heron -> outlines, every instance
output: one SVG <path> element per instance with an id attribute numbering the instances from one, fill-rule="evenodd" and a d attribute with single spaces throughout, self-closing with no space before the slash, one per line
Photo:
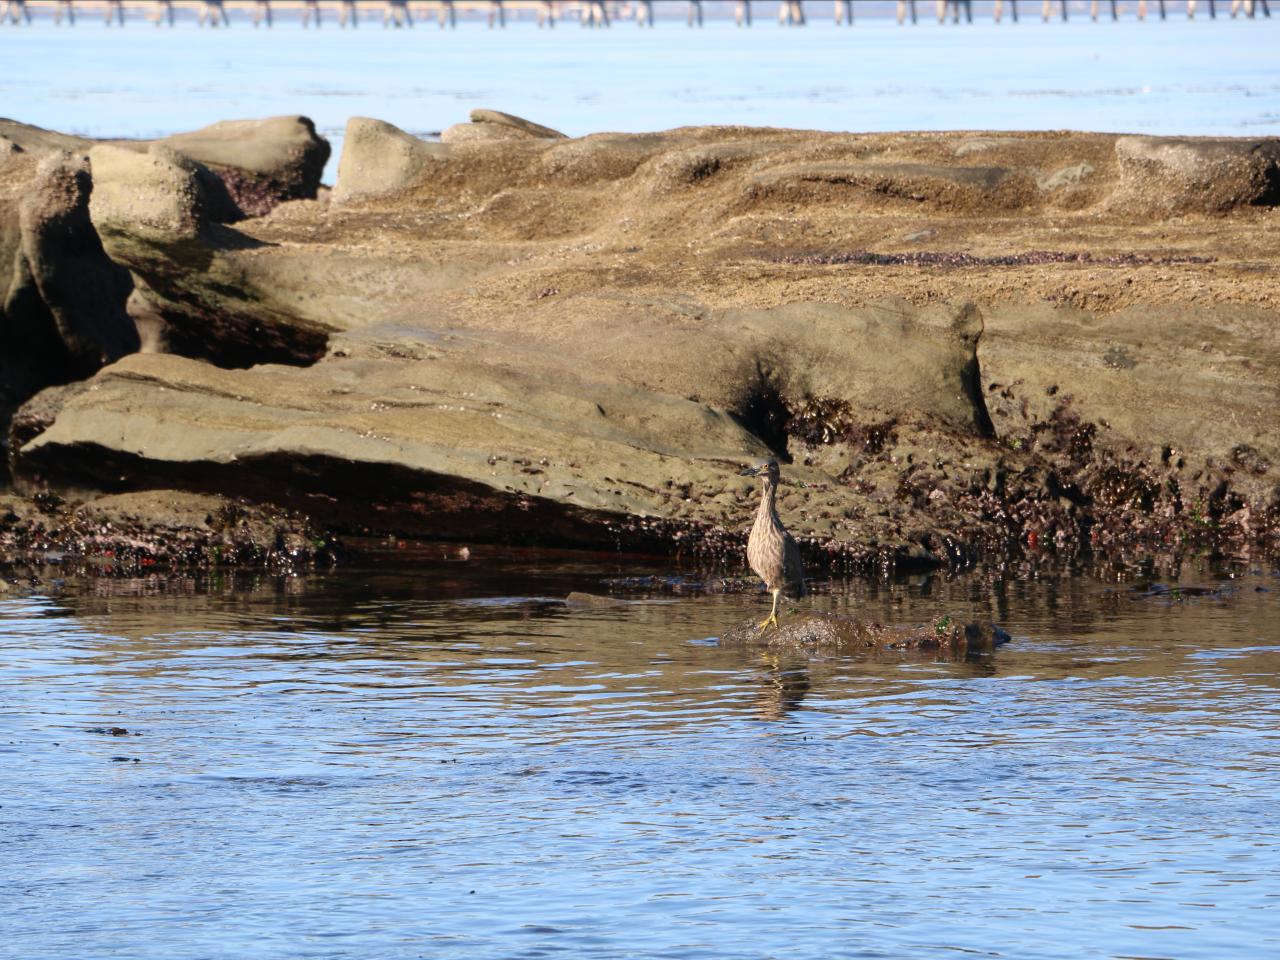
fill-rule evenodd
<path id="1" fill-rule="evenodd" d="M 781 522 L 776 511 L 776 495 L 780 474 L 778 462 L 771 457 L 741 472 L 740 476 L 760 476 L 763 482 L 761 502 L 756 515 L 747 546 L 747 560 L 753 571 L 763 580 L 773 599 L 770 616 L 760 623 L 759 628 L 762 633 L 770 624 L 778 628 L 777 611 L 779 596 L 785 592 L 800 598 L 806 593 L 802 564 L 797 543 Z"/>

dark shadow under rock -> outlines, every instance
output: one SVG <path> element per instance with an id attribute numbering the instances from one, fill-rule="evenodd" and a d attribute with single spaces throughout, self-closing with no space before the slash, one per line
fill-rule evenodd
<path id="1" fill-rule="evenodd" d="M 778 626 L 761 631 L 756 620 L 747 619 L 729 628 L 721 635 L 720 644 L 727 646 L 749 646 L 831 653 L 850 653 L 858 651 L 902 651 L 925 652 L 947 659 L 962 659 L 969 655 L 989 653 L 1011 639 L 1007 632 L 991 623 L 959 624 L 946 615 L 932 624 L 901 626 L 888 625 L 829 614 L 804 613 L 783 618 Z"/>

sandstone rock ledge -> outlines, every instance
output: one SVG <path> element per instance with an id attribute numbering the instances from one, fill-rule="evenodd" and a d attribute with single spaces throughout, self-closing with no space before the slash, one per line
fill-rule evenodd
<path id="1" fill-rule="evenodd" d="M 1086 133 L 839 134 L 718 127 L 573 138 L 497 111 L 478 111 L 442 143 L 427 143 L 377 120 L 352 118 L 332 195 L 317 186 L 326 146 L 304 117 L 226 124 L 152 144 L 93 143 L 10 123 L 0 165 L 0 330 L 0 388 L 12 414 L 8 458 L 19 491 L 82 498 L 160 490 L 245 499 L 304 517 L 319 541 L 334 531 L 738 556 L 757 491 L 735 475 L 742 462 L 770 454 L 786 460 L 780 511 L 813 562 L 956 564 L 989 550 L 1224 545 L 1240 553 L 1280 543 L 1280 285 L 1280 150 L 1274 140 L 1121 137 Z"/>

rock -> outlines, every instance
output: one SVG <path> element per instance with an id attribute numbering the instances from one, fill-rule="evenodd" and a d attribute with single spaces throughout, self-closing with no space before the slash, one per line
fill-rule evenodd
<path id="1" fill-rule="evenodd" d="M 952 659 L 991 652 L 1011 639 L 1007 632 L 989 623 L 972 623 L 961 625 L 948 616 L 941 617 L 933 624 L 910 626 L 890 626 L 838 615 L 801 612 L 780 616 L 780 625 L 761 631 L 757 621 L 749 619 L 728 628 L 720 638 L 721 645 L 731 646 L 757 646 L 815 652 L 848 654 L 862 651 L 923 652 Z"/>
<path id="2" fill-rule="evenodd" d="M 142 326 L 154 346 L 228 366 L 245 366 L 260 362 L 311 362 L 323 352 L 327 331 L 321 326 L 293 316 L 284 322 L 269 293 L 256 287 L 244 269 L 229 261 L 228 252 L 258 248 L 257 242 L 220 224 L 241 216 L 220 178 L 203 165 L 167 145 L 156 142 L 144 153 L 103 143 L 90 149 L 95 186 L 89 208 L 107 254 L 132 272 L 137 289 L 128 301 L 135 331 Z"/>
<path id="3" fill-rule="evenodd" d="M 274 568 L 284 573 L 316 563 L 332 564 L 337 548 L 303 518 L 286 511 L 225 497 L 178 490 L 155 489 L 141 492 L 64 499 L 41 492 L 32 500 L 0 497 L 0 555 L 6 563 L 40 566 L 55 556 L 60 577 L 79 572 L 101 577 L 154 577 L 175 571 L 239 565 Z"/>
<path id="4" fill-rule="evenodd" d="M 0 118 L 0 138 L 11 145 L 11 152 L 18 153 L 26 152 L 40 156 L 55 152 L 83 152 L 93 142 L 87 138 L 48 130 L 8 119 Z"/>
<path id="5" fill-rule="evenodd" d="M 254 120 L 222 121 L 200 130 L 180 133 L 154 141 L 99 141 L 62 134 L 0 119 L 0 143 L 10 143 L 18 151 L 34 152 L 40 155 L 61 151 L 86 152 L 96 145 L 110 144 L 119 149 L 145 154 L 157 143 L 195 161 L 207 177 L 221 183 L 213 192 L 220 193 L 227 208 L 218 214 L 218 219 L 227 221 L 264 214 L 284 200 L 315 197 L 330 150 L 328 142 L 317 134 L 311 120 L 297 115 Z"/>
<path id="6" fill-rule="evenodd" d="M 107 363 L 138 349 L 139 339 L 135 328 L 124 307 L 132 286 L 127 271 L 108 260 L 89 216 L 91 181 L 85 157 L 65 154 L 51 156 L 41 164 L 36 180 L 18 208 L 22 236 L 22 252 L 41 298 L 51 313 L 62 342 L 73 361 L 68 376 L 85 376 Z"/>
<path id="7" fill-rule="evenodd" d="M 35 147 L 18 155 L 15 186 L 7 197 L 0 190 L 0 430 L 6 434 L 13 409 L 45 386 L 88 376 L 101 366 L 137 348 L 139 337 L 124 307 L 131 288 L 128 272 L 109 261 L 89 218 L 88 205 L 91 186 L 87 163 L 83 155 L 62 152 L 38 139 Z"/>
<path id="8" fill-rule="evenodd" d="M 1270 361 L 1280 362 L 1280 341 L 1270 314 L 1245 307 L 1219 311 L 1211 318 L 1194 308 L 1134 306 L 1102 319 L 1069 307 L 1038 306 L 987 312 L 978 354 L 988 406 L 998 436 L 1030 439 L 1032 424 L 1046 423 L 1065 402 L 1086 422 L 1099 424 L 1099 439 L 1116 436 L 1154 462 L 1162 458 L 1164 448 L 1227 460 L 1238 446 L 1247 445 L 1272 462 L 1280 462 L 1280 436 L 1267 409 L 1280 409 L 1280 384 L 1270 375 Z M 1265 364 L 1241 364 L 1244 355 L 1267 359 Z"/>
<path id="9" fill-rule="evenodd" d="M 526 140 L 535 139 L 532 135 L 517 127 L 502 124 L 479 122 L 473 122 L 453 125 L 445 129 L 441 134 L 441 141 L 446 144 L 485 141 Z"/>
<path id="10" fill-rule="evenodd" d="M 318 135 L 311 119 L 301 116 L 282 116 L 256 120 L 222 121 L 196 131 L 181 133 L 164 138 L 162 143 L 208 167 L 223 183 L 242 216 L 261 216 L 286 200 L 315 198 L 330 151 L 329 142 Z"/>
<path id="11" fill-rule="evenodd" d="M 1212 138 L 1166 138 L 1142 136 L 1126 136 L 1116 139 L 1115 150 L 1120 172 L 1115 201 L 1129 208 L 1174 212 L 1220 212 L 1246 205 L 1274 206 L 1280 203 L 1280 139 Z"/>
<path id="12" fill-rule="evenodd" d="M 616 134 L 595 134 L 585 137 L 542 143 L 541 169 L 556 182 L 586 184 L 605 181 L 614 181 L 630 177 L 646 163 L 673 145 L 661 135 L 651 134 L 620 135 Z"/>
<path id="13" fill-rule="evenodd" d="M 173 239 L 194 239 L 204 225 L 210 221 L 210 201 L 199 176 L 199 165 L 187 156 L 161 143 L 150 146 L 145 152 L 102 143 L 89 151 L 94 186 L 90 209 L 94 224 L 110 243 L 113 236 L 135 237 L 147 243 Z"/>
<path id="14" fill-rule="evenodd" d="M 627 601 L 617 598 L 576 591 L 572 591 L 566 598 L 566 605 L 571 608 L 582 609 L 593 609 L 612 608 L 626 605 Z"/>
<path id="15" fill-rule="evenodd" d="M 486 108 L 477 108 L 470 111 L 470 119 L 473 124 L 489 124 L 503 126 L 518 130 L 534 138 L 559 139 L 566 139 L 566 135 L 556 130 L 510 114 Z"/>
<path id="16" fill-rule="evenodd" d="M 946 206 L 994 205 L 1000 207 L 1022 204 L 1027 190 L 1027 178 L 1004 167 L 977 167 L 901 162 L 893 163 L 871 162 L 845 163 L 820 162 L 773 167 L 755 178 L 758 184 L 773 190 L 802 188 L 806 183 L 857 188 L 881 197 L 917 202 L 927 201 Z"/>
<path id="17" fill-rule="evenodd" d="M 1120 207 L 1115 136 L 1067 133 L 1010 134 L 981 168 L 954 161 L 963 134 L 846 134 L 725 128 L 504 141 L 501 146 L 428 144 L 383 123 L 353 119 L 334 205 L 298 200 L 228 226 L 212 168 L 162 145 L 122 160 L 102 145 L 101 189 L 89 201 L 107 254 L 134 274 L 130 308 L 152 345 L 239 370 L 148 354 L 111 364 L 53 417 L 29 420 L 14 460 L 20 481 L 112 490 L 160 486 L 279 499 L 343 530 L 664 551 L 738 560 L 758 491 L 735 476 L 743 460 L 769 452 L 785 460 L 779 512 L 816 565 L 959 565 L 1014 543 L 1082 549 L 1130 531 L 1150 544 L 1264 542 L 1280 524 L 1275 442 L 1264 430 L 1276 409 L 1279 236 L 1259 227 L 1267 212 L 1233 208 L 1212 222 Z M 49 149 L 13 154 L 0 170 L 0 280 L 16 292 L 4 320 L 44 304 L 21 248 L 17 203 Z M 1083 163 L 1095 168 L 1079 185 L 1041 191 L 1038 179 Z M 928 250 L 902 248 L 923 223 L 937 232 Z M 12 382 L 25 366 L 0 353 Z"/>
<path id="18" fill-rule="evenodd" d="M 701 144 L 691 147 L 667 151 L 655 159 L 652 166 L 652 174 L 655 190 L 662 191 L 705 184 L 709 178 L 767 154 L 767 149 L 749 143 L 729 142 L 718 144 Z"/>
<path id="19" fill-rule="evenodd" d="M 1037 183 L 1040 189 L 1044 191 L 1052 191 L 1065 187 L 1079 184 L 1095 172 L 1095 168 L 1090 164 L 1084 162 L 1061 168 L 1048 175 L 1038 178 Z"/>
<path id="20" fill-rule="evenodd" d="M 17 453 L 17 476 L 110 489 L 153 484 L 163 476 L 165 485 L 248 495 L 270 488 L 275 498 L 332 518 L 334 508 L 356 523 L 393 524 L 411 534 L 441 536 L 463 532 L 477 538 L 608 544 L 616 537 L 609 524 L 635 517 L 668 515 L 672 473 L 713 495 L 733 476 L 724 466 L 757 455 L 764 449 L 728 416 L 705 405 L 634 389 L 501 371 L 442 353 L 430 360 L 333 356 L 309 369 L 270 367 L 231 372 L 174 356 L 137 354 L 113 366 L 63 406 L 54 423 Z"/>
<path id="21" fill-rule="evenodd" d="M 953 153 L 957 157 L 963 157 L 971 154 L 990 151 L 1018 144 L 1020 139 L 1014 137 L 976 137 L 963 140 L 955 146 Z"/>
<path id="22" fill-rule="evenodd" d="M 84 381 L 48 387 L 35 394 L 18 408 L 8 426 L 8 432 L 5 439 L 7 454 L 6 470 L 12 470 L 14 455 L 28 442 L 50 427 L 68 399 L 84 391 L 88 387 Z M 27 484 L 30 489 L 40 488 L 42 484 L 40 477 L 28 477 Z"/>
<path id="23" fill-rule="evenodd" d="M 385 122 L 361 117 L 352 117 L 347 123 L 342 154 L 333 193 L 333 203 L 339 204 L 359 198 L 368 198 L 396 193 L 410 186 L 434 164 L 451 156 L 449 145 L 423 141 Z"/>

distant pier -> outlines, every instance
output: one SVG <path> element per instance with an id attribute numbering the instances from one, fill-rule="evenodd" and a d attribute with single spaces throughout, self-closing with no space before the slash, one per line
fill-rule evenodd
<path id="1" fill-rule="evenodd" d="M 190 19 L 203 27 L 226 28 L 236 20 L 262 28 L 275 27 L 278 15 L 285 14 L 305 28 L 319 28 L 326 24 L 353 28 L 363 23 L 408 29 L 419 23 L 434 23 L 443 28 L 456 27 L 460 17 L 486 23 L 489 28 L 504 28 L 509 20 L 528 19 L 547 29 L 565 21 L 599 29 L 629 22 L 644 27 L 655 26 L 654 0 L 0 0 L 0 24 L 22 26 L 41 16 L 59 25 L 73 26 L 86 19 L 117 27 L 136 22 L 172 27 L 179 18 Z M 940 23 L 967 24 L 985 16 L 995 23 L 1019 21 L 1020 16 L 1066 21 L 1077 15 L 1093 20 L 1164 19 L 1181 12 L 1188 18 L 1271 17 L 1271 0 L 1021 0 L 889 0 L 875 5 L 841 0 L 831 2 L 780 0 L 771 3 L 736 0 L 716 5 L 729 10 L 738 27 L 751 27 L 759 14 L 775 13 L 780 27 L 801 27 L 810 23 L 815 12 L 836 26 L 854 26 L 856 16 L 896 15 L 898 24 L 909 25 L 935 19 Z M 693 29 L 704 25 L 709 4 L 699 0 L 661 3 L 665 9 L 679 8 L 684 22 Z"/>

